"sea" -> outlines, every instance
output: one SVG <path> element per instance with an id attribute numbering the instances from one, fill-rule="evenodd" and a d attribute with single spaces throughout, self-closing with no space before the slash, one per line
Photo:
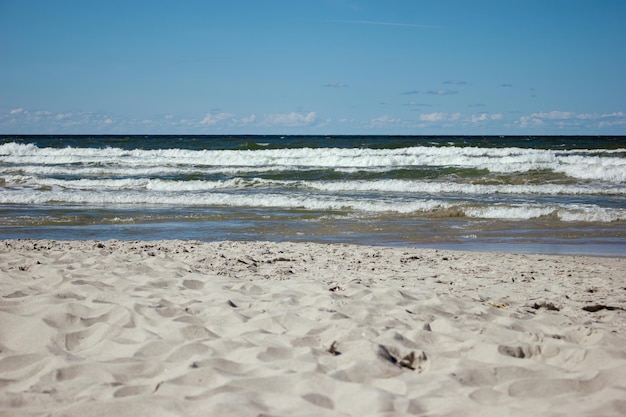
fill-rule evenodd
<path id="1" fill-rule="evenodd" d="M 156 240 L 171 239 L 211 241 L 234 240 L 304 241 L 505 252 L 613 256 L 626 257 L 626 136 L 383 136 L 123 135 L 107 136 L 71 135 L 4 135 L 0 137 L 0 239 Z"/>

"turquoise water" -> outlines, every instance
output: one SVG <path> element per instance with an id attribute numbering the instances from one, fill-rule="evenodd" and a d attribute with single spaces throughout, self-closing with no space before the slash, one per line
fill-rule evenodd
<path id="1" fill-rule="evenodd" d="M 104 239 L 301 240 L 405 246 L 421 246 L 532 252 L 626 255 L 626 137 L 544 137 L 238 136 L 158 136 L 0 136 L 0 238 Z"/>

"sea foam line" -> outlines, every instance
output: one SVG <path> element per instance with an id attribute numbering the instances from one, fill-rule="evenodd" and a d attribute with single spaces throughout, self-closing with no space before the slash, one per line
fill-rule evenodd
<path id="1" fill-rule="evenodd" d="M 626 196 L 626 185 L 598 184 L 475 184 L 463 182 L 447 182 L 394 179 L 384 180 L 318 181 L 276 180 L 260 178 L 235 178 L 215 181 L 197 180 L 180 181 L 144 178 L 96 179 L 84 179 L 67 180 L 26 176 L 6 176 L 5 185 L 29 188 L 50 187 L 79 190 L 144 190 L 168 192 L 184 191 L 197 192 L 225 189 L 236 190 L 241 189 L 270 188 L 310 189 L 327 192 L 380 192 L 442 194 L 463 194 L 474 195 L 497 194 L 569 195 L 597 195 Z"/>
<path id="2" fill-rule="evenodd" d="M 140 205 L 183 207 L 221 207 L 299 209 L 318 211 L 343 211 L 356 213 L 371 214 L 386 212 L 393 213 L 443 217 L 457 217 L 461 214 L 465 217 L 499 219 L 530 219 L 549 216 L 555 217 L 563 221 L 576 221 L 603 222 L 626 221 L 626 209 L 601 207 L 591 204 L 542 204 L 536 203 L 483 205 L 466 201 L 446 201 L 433 198 L 427 198 L 405 201 L 389 198 L 384 200 L 376 199 L 345 197 L 334 195 L 303 195 L 283 193 L 258 193 L 244 194 L 220 192 L 204 193 L 194 193 L 178 192 L 174 193 L 121 191 L 117 192 L 96 191 L 78 192 L 71 190 L 52 192 L 33 190 L 26 192 L 9 190 L 0 194 L 0 204 L 38 205 L 61 204 L 82 204 L 111 207 L 135 206 Z"/>
<path id="3" fill-rule="evenodd" d="M 114 148 L 39 148 L 33 145 L 11 143 L 0 145 L 0 163 L 19 166 L 30 165 L 55 166 L 63 165 L 69 170 L 76 165 L 105 167 L 113 171 L 134 167 L 179 167 L 230 168 L 254 167 L 258 169 L 274 169 L 278 167 L 293 169 L 325 168 L 329 169 L 380 168 L 392 169 L 423 166 L 440 167 L 445 166 L 484 169 L 497 173 L 526 172 L 536 170 L 550 170 L 568 175 L 573 178 L 602 180 L 618 183 L 626 183 L 626 159 L 615 155 L 615 151 L 595 151 L 587 155 L 579 150 L 553 150 L 510 148 L 413 147 L 394 149 L 360 149 L 331 148 L 317 149 L 309 148 L 254 150 L 193 150 L 173 149 L 151 150 L 125 150 Z"/>

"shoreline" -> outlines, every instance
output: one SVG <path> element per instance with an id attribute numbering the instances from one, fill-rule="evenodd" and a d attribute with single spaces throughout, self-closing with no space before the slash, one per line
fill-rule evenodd
<path id="1" fill-rule="evenodd" d="M 615 238 L 600 236 L 568 240 L 559 238 L 511 239 L 467 238 L 452 236 L 449 240 L 427 238 L 423 241 L 408 239 L 396 233 L 389 234 L 346 233 L 333 233 L 326 229 L 323 234 L 306 234 L 293 231 L 289 233 L 276 233 L 276 229 L 268 227 L 264 231 L 254 230 L 248 232 L 239 227 L 220 229 L 206 229 L 193 223 L 180 223 L 167 223 L 168 228 L 160 224 L 138 226 L 116 225 L 71 226 L 21 227 L 8 227 L 0 228 L 4 237 L 0 240 L 13 240 L 90 241 L 94 240 L 145 241 L 153 242 L 167 240 L 173 235 L 180 241 L 199 241 L 208 243 L 227 241 L 253 242 L 262 241 L 285 243 L 348 244 L 352 245 L 414 249 L 412 248 L 472 252 L 506 253 L 517 254 L 534 254 L 550 256 L 582 256 L 626 258 L 626 243 L 621 236 Z M 211 238 L 206 238 L 208 233 L 212 233 Z"/>
<path id="2" fill-rule="evenodd" d="M 624 415 L 626 407 L 622 394 L 626 388 L 626 258 L 522 254 L 303 242 L 233 241 L 211 242 L 171 240 L 151 241 L 100 241 L 0 240 L 0 412 L 15 416 L 150 415 L 291 415 L 295 416 L 420 415 Z"/>

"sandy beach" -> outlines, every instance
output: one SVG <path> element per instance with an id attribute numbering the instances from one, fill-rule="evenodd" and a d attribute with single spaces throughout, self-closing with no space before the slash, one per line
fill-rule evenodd
<path id="1" fill-rule="evenodd" d="M 626 258 L 505 254 L 307 243 L 157 241 L 153 242 L 0 240 L 0 416 L 407 416 L 626 416 Z"/>

